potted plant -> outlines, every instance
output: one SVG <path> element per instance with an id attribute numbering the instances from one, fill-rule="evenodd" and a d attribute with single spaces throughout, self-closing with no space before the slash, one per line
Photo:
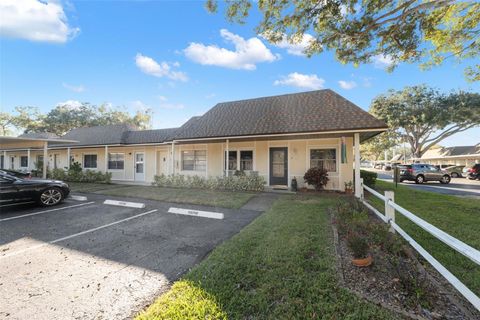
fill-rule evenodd
<path id="1" fill-rule="evenodd" d="M 353 192 L 353 183 L 354 182 L 350 181 L 348 183 L 346 182 L 344 183 L 345 187 L 345 193 L 348 194 L 352 194 Z"/>
<path id="2" fill-rule="evenodd" d="M 371 265 L 372 261 L 372 257 L 369 253 L 369 246 L 365 238 L 357 234 L 351 234 L 347 239 L 347 243 L 353 254 L 352 262 L 355 266 L 362 267 L 366 267 Z"/>
<path id="3" fill-rule="evenodd" d="M 320 168 L 316 167 L 312 167 L 306 172 L 304 176 L 304 180 L 310 185 L 314 186 L 316 191 L 318 191 L 322 190 L 329 180 L 327 170 Z"/>

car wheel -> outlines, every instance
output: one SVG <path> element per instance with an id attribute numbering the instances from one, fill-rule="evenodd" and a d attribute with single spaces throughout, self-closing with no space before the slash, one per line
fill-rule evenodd
<path id="1" fill-rule="evenodd" d="M 454 172 L 450 175 L 454 178 L 458 178 L 459 176 L 459 174 L 455 172 Z"/>
<path id="2" fill-rule="evenodd" d="M 399 181 L 401 184 L 404 180 L 405 179 L 399 179 Z"/>
<path id="3" fill-rule="evenodd" d="M 440 183 L 445 184 L 451 183 L 450 182 L 451 179 L 450 176 L 446 175 L 444 175 L 440 181 Z"/>
<path id="4" fill-rule="evenodd" d="M 60 203 L 64 198 L 63 192 L 58 188 L 53 187 L 51 188 L 45 189 L 40 195 L 38 200 L 41 205 L 44 206 L 52 206 Z"/>
<path id="5" fill-rule="evenodd" d="M 415 183 L 420 184 L 424 183 L 425 181 L 425 179 L 423 175 L 418 175 L 415 180 Z"/>

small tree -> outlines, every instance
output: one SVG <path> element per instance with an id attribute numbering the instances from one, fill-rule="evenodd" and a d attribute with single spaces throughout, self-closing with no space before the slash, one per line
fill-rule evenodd
<path id="1" fill-rule="evenodd" d="M 324 186 L 328 183 L 329 179 L 327 170 L 322 168 L 316 167 L 312 167 L 306 172 L 304 176 L 304 180 L 309 184 L 314 186 L 316 191 L 322 190 Z"/>

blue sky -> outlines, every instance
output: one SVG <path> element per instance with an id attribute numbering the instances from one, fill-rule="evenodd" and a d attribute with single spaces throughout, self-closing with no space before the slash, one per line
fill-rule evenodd
<path id="1" fill-rule="evenodd" d="M 93 1 L 53 2 L 47 5 L 28 0 L 4 0 L 38 11 L 35 21 L 24 15 L 8 25 L 1 25 L 0 60 L 0 106 L 3 111 L 12 111 L 15 106 L 26 105 L 35 106 L 46 112 L 59 103 L 67 101 L 80 101 L 95 104 L 107 103 L 133 112 L 138 109 L 149 107 L 154 110 L 153 128 L 177 127 L 192 116 L 202 114 L 218 102 L 325 88 L 333 89 L 367 111 L 373 97 L 392 89 L 400 89 L 405 86 L 425 83 L 446 91 L 458 89 L 480 92 L 480 83 L 467 83 L 463 76 L 463 65 L 450 62 L 428 71 L 421 71 L 417 65 L 401 65 L 392 74 L 384 71 L 386 60 L 379 58 L 376 62 L 358 67 L 338 63 L 330 52 L 311 58 L 299 55 L 302 46 L 270 45 L 253 31 L 259 16 L 254 13 L 245 25 L 229 24 L 221 14 L 212 15 L 206 12 L 203 1 L 122 1 Z M 480 127 L 454 136 L 444 141 L 443 145 L 467 145 L 479 142 Z M 1 20 L 6 21 L 8 11 L 2 10 Z"/>

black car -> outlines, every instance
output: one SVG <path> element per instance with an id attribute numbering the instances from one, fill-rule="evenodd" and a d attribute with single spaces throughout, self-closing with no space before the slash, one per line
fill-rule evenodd
<path id="1" fill-rule="evenodd" d="M 0 169 L 0 174 L 3 174 L 13 176 L 19 178 L 26 179 L 30 179 L 31 177 L 31 173 L 29 172 L 24 172 L 13 170 L 4 169 Z"/>
<path id="2" fill-rule="evenodd" d="M 451 182 L 451 178 L 448 172 L 440 169 L 433 165 L 427 164 L 415 163 L 415 164 L 399 166 L 399 178 L 400 182 L 406 181 L 415 181 L 415 183 L 420 184 L 430 181 L 438 181 L 443 184 L 447 184 Z"/>
<path id="3" fill-rule="evenodd" d="M 5 174 L 0 174 L 0 206 L 13 203 L 20 202 L 34 201 L 43 206 L 52 206 L 60 203 L 69 195 L 70 191 L 69 185 L 61 181 L 29 179 L 23 179 Z"/>

